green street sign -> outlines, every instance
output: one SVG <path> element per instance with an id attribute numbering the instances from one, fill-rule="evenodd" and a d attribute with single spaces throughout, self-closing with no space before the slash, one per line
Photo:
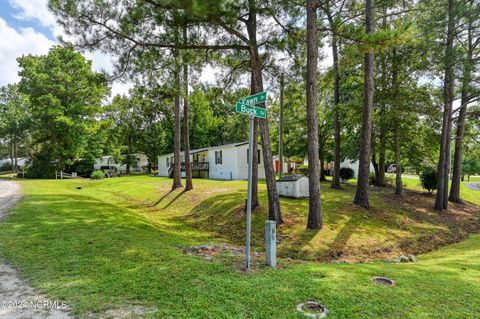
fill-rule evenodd
<path id="1" fill-rule="evenodd" d="M 249 105 L 254 105 L 262 103 L 266 101 L 267 97 L 267 93 L 264 91 L 238 100 L 238 103 Z"/>
<path id="2" fill-rule="evenodd" d="M 237 102 L 236 105 L 236 112 L 247 115 L 251 115 L 253 113 L 255 117 L 263 119 L 266 119 L 267 115 L 267 110 L 262 108 L 249 105 L 246 105 L 239 102 Z"/>

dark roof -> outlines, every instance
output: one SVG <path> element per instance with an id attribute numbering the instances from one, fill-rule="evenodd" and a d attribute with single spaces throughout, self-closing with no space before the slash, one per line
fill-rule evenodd
<path id="1" fill-rule="evenodd" d="M 208 150 L 208 148 L 202 148 L 200 149 L 190 150 L 190 152 L 188 153 L 193 154 L 203 152 Z"/>
<path id="2" fill-rule="evenodd" d="M 222 145 L 215 146 L 209 147 L 209 149 L 222 148 L 237 147 L 248 144 L 250 142 L 237 142 L 239 143 L 234 143 Z"/>
<path id="3" fill-rule="evenodd" d="M 222 145 L 214 146 L 206 148 L 198 149 L 194 150 L 190 150 L 190 154 L 193 154 L 210 150 L 211 149 L 227 148 L 232 147 L 239 147 L 250 143 L 248 142 L 237 142 L 239 143 L 234 143 Z M 164 154 L 158 156 L 170 156 L 174 154 L 175 153 L 167 153 L 169 154 Z M 183 155 L 184 153 L 183 151 L 179 152 Z"/>
<path id="4" fill-rule="evenodd" d="M 306 176 L 302 174 L 295 174 L 291 175 L 286 175 L 281 177 L 277 182 L 283 182 L 296 181 Z"/>

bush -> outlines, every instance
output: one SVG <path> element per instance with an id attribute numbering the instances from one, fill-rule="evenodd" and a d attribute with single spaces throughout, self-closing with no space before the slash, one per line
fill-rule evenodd
<path id="1" fill-rule="evenodd" d="M 298 171 L 299 169 L 299 172 L 307 176 L 308 176 L 308 165 L 300 165 Z"/>
<path id="2" fill-rule="evenodd" d="M 386 175 L 385 178 L 385 185 L 390 187 L 395 185 L 395 180 L 396 178 L 394 176 L 390 175 Z"/>
<path id="3" fill-rule="evenodd" d="M 26 177 L 33 179 L 51 179 L 55 178 L 55 169 L 49 156 L 44 154 L 39 154 L 33 157 L 31 162 L 26 169 Z"/>
<path id="4" fill-rule="evenodd" d="M 99 180 L 104 178 L 104 172 L 100 170 L 96 170 L 94 171 L 93 171 L 90 177 L 90 178 L 95 180 Z"/>
<path id="5" fill-rule="evenodd" d="M 369 175 L 369 184 L 371 185 L 375 185 L 376 183 L 376 174 L 374 172 L 370 172 Z"/>
<path id="6" fill-rule="evenodd" d="M 420 177 L 421 184 L 424 189 L 427 189 L 429 193 L 432 193 L 434 189 L 435 191 L 437 188 L 437 172 L 435 169 L 431 168 L 426 168 L 421 172 Z"/>
<path id="7" fill-rule="evenodd" d="M 0 172 L 4 172 L 13 170 L 12 169 L 12 166 L 10 161 L 5 161 L 0 164 Z"/>
<path id="8" fill-rule="evenodd" d="M 346 182 L 354 177 L 354 170 L 350 168 L 346 167 L 342 167 L 340 170 L 340 180 L 341 178 L 342 182 Z"/>

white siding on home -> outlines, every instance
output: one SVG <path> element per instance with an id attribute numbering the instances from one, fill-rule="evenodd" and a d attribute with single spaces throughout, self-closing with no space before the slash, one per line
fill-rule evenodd
<path id="1" fill-rule="evenodd" d="M 236 147 L 237 151 L 237 166 L 238 172 L 237 174 L 238 178 L 236 179 L 248 179 L 248 155 L 247 157 L 248 152 L 249 146 L 250 145 L 246 144 L 241 146 Z M 265 178 L 265 169 L 263 163 L 263 156 L 260 145 L 258 145 L 258 150 L 260 150 L 260 162 L 258 166 L 258 177 L 261 179 Z"/>
<path id="2" fill-rule="evenodd" d="M 209 164 L 209 178 L 213 179 L 232 180 L 242 180 L 248 178 L 248 171 L 247 156 L 248 144 L 244 143 L 238 143 L 208 148 L 210 149 L 203 151 L 199 154 L 207 154 L 206 159 L 205 159 Z M 168 171 L 167 158 L 173 159 L 173 154 L 166 154 L 158 157 L 159 170 L 158 171 L 158 176 L 168 176 Z M 258 167 L 258 174 L 261 179 L 265 178 L 265 174 L 262 153 L 260 150 L 260 163 Z M 216 163 L 216 153 L 221 151 L 222 155 L 222 163 Z M 257 148 L 261 149 L 260 144 Z M 182 172 L 182 176 L 184 176 L 184 172 Z"/>
<path id="3" fill-rule="evenodd" d="M 245 165 L 242 165 L 241 156 L 242 158 L 242 149 L 245 153 L 248 147 L 241 146 L 237 147 L 235 146 L 231 146 L 226 148 L 218 147 L 213 148 L 209 150 L 209 156 L 210 170 L 209 175 L 211 179 L 235 180 L 242 179 L 247 179 L 248 172 L 246 166 L 246 154 L 245 157 Z M 216 164 L 215 159 L 215 151 L 222 151 L 222 164 Z"/>
<path id="4" fill-rule="evenodd" d="M 167 155 L 162 155 L 158 157 L 158 176 L 168 176 L 168 170 L 170 162 L 169 160 L 167 166 L 167 158 L 171 158 L 171 154 L 165 154 Z"/>

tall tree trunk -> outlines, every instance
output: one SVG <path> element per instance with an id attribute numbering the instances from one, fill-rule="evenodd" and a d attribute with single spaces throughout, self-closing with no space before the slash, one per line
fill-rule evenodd
<path id="1" fill-rule="evenodd" d="M 271 149 L 268 123 L 268 119 L 255 119 L 259 124 L 261 137 L 264 165 L 268 196 L 269 212 L 269 219 L 274 220 L 279 224 L 283 223 L 280 206 L 279 198 L 277 189 Z M 256 0 L 249 0 L 249 17 L 247 23 L 247 30 L 250 42 L 250 50 L 251 76 L 252 84 L 251 82 L 252 93 L 258 93 L 263 91 L 263 87 L 262 66 L 258 49 L 257 37 L 256 8 Z M 257 193 L 257 204 L 258 202 L 258 165 L 256 148 L 257 144 L 255 139 L 253 156 L 255 165 L 253 167 L 257 174 L 257 181 L 254 180 L 253 186 Z M 265 102 L 258 106 L 265 108 Z"/>
<path id="2" fill-rule="evenodd" d="M 395 188 L 395 194 L 400 195 L 402 195 L 403 191 L 402 173 L 401 160 L 400 134 L 400 126 L 398 122 L 394 129 L 394 144 L 395 150 L 396 168 L 395 173 L 396 171 Z"/>
<path id="3" fill-rule="evenodd" d="M 320 181 L 324 182 L 327 181 L 325 174 L 325 161 L 323 156 L 324 155 L 320 156 Z"/>
<path id="4" fill-rule="evenodd" d="M 252 210 L 259 205 L 258 192 L 258 120 L 259 119 L 255 118 L 254 123 L 254 131 L 253 129 L 254 135 L 253 156 L 252 179 Z M 256 77 L 254 76 L 253 65 L 252 63 L 251 84 L 251 88 L 250 90 L 251 94 L 256 94 L 253 92 L 259 92 L 263 91 L 263 81 L 262 84 L 261 89 L 259 89 L 258 81 L 258 76 Z M 260 71 L 261 74 L 261 68 Z"/>
<path id="5" fill-rule="evenodd" d="M 184 90 L 183 94 L 184 118 L 184 149 L 185 167 L 186 181 L 185 190 L 187 191 L 193 189 L 192 174 L 190 159 L 190 148 L 189 125 L 189 103 L 188 99 L 189 95 L 188 90 L 188 65 L 187 61 L 183 61 L 183 82 Z M 183 27 L 183 37 L 184 45 L 187 46 L 188 38 L 187 28 L 186 23 Z"/>
<path id="6" fill-rule="evenodd" d="M 376 186 L 385 186 L 385 175 L 386 141 L 386 130 L 385 123 L 386 105 L 384 101 L 382 101 L 380 106 L 379 121 L 379 155 L 378 170 L 375 182 Z M 387 92 L 387 79 L 386 72 L 387 74 L 386 59 L 386 54 L 381 55 L 381 89 L 384 96 Z M 387 7 L 384 3 L 383 8 L 383 19 L 382 25 L 384 29 L 387 29 Z"/>
<path id="7" fill-rule="evenodd" d="M 378 174 L 376 180 L 376 186 L 385 186 L 385 173 L 386 141 L 385 122 L 384 124 L 385 118 L 385 109 L 386 107 L 384 103 L 382 103 L 380 113 L 380 121 L 379 144 L 380 144 L 379 151 Z"/>
<path id="8" fill-rule="evenodd" d="M 280 76 L 280 89 L 279 118 L 279 178 L 281 178 L 283 173 L 283 133 L 284 111 L 284 76 L 283 72 Z"/>
<path id="9" fill-rule="evenodd" d="M 468 50 L 466 59 L 464 64 L 461 99 L 461 103 L 457 125 L 454 156 L 452 180 L 450 190 L 449 201 L 460 203 L 462 202 L 460 195 L 461 171 L 462 162 L 463 144 L 467 108 L 470 98 L 469 96 L 470 92 L 469 87 L 472 75 L 472 70 L 473 64 L 472 57 L 473 53 L 472 32 L 472 24 L 469 22 L 468 33 Z"/>
<path id="10" fill-rule="evenodd" d="M 17 136 L 15 136 L 14 143 L 14 172 L 17 173 L 18 173 L 18 140 Z"/>
<path id="11" fill-rule="evenodd" d="M 362 135 L 358 177 L 357 186 L 354 203 L 365 208 L 369 208 L 368 190 L 369 184 L 370 153 L 371 143 L 372 119 L 372 110 L 374 90 L 374 54 L 373 49 L 368 49 L 364 58 L 364 66 L 365 70 L 364 75 L 364 101 L 362 127 Z M 374 20 L 374 0 L 366 0 L 366 28 L 367 34 L 373 33 L 375 29 Z"/>
<path id="12" fill-rule="evenodd" d="M 447 125 L 448 123 L 446 134 L 446 138 L 445 161 L 444 182 L 443 193 L 444 191 L 443 200 L 443 209 L 448 209 L 448 193 L 450 176 L 451 160 L 451 146 L 452 118 L 453 102 L 448 113 L 448 118 Z M 452 94 L 452 102 L 453 100 L 453 92 Z"/>
<path id="13" fill-rule="evenodd" d="M 371 161 L 374 169 L 375 177 L 375 184 L 378 178 L 379 172 L 379 170 L 378 163 L 376 159 L 376 155 L 375 138 L 375 134 L 373 129 L 371 139 L 372 140 L 371 147 Z"/>
<path id="14" fill-rule="evenodd" d="M 172 189 L 183 187 L 181 179 L 180 147 L 181 139 L 180 134 L 181 128 L 180 121 L 181 123 L 180 115 L 181 111 L 180 102 L 180 70 L 178 58 L 178 49 L 175 49 L 174 52 L 175 61 L 174 72 L 174 76 L 175 96 L 174 100 L 175 108 L 175 117 L 174 140 L 174 157 L 173 180 Z M 178 40 L 179 36 L 177 28 L 175 30 L 175 43 L 178 44 Z"/>
<path id="15" fill-rule="evenodd" d="M 131 155 L 131 130 L 129 127 L 129 131 L 127 139 L 127 146 L 126 163 L 126 174 L 129 175 L 130 175 L 130 171 Z"/>
<path id="16" fill-rule="evenodd" d="M 445 188 L 448 187 L 448 169 L 450 130 L 452 111 L 454 84 L 454 47 L 453 49 L 454 33 L 455 19 L 453 11 L 454 11 L 454 0 L 448 0 L 448 17 L 447 38 L 445 52 L 444 89 L 443 93 L 444 103 L 444 108 L 442 126 L 442 131 L 440 145 L 440 152 L 437 173 L 437 191 L 434 209 L 438 211 L 441 211 L 448 208 L 448 201 L 445 195 Z"/>
<path id="17" fill-rule="evenodd" d="M 307 81 L 306 92 L 307 104 L 308 154 L 309 194 L 309 209 L 307 227 L 309 229 L 322 229 L 323 223 L 321 201 L 319 158 L 318 123 L 317 97 L 316 82 L 318 53 L 317 34 L 317 5 L 316 0 L 307 0 Z"/>
<path id="18" fill-rule="evenodd" d="M 11 171 L 12 173 L 16 172 L 14 170 L 14 139 L 13 135 L 11 135 L 10 142 L 10 153 L 11 167 Z"/>
<path id="19" fill-rule="evenodd" d="M 340 72 L 339 68 L 338 45 L 337 37 L 334 33 L 332 36 L 332 51 L 333 59 L 334 81 L 334 146 L 334 167 L 332 183 L 331 188 L 337 189 L 341 189 L 340 183 L 341 149 L 341 140 L 340 113 L 339 109 L 340 105 Z M 329 16 L 330 25 L 333 25 L 333 20 Z"/>
<path id="20" fill-rule="evenodd" d="M 402 195 L 403 193 L 402 169 L 401 164 L 401 143 L 400 139 L 401 129 L 401 116 L 402 112 L 398 109 L 397 102 L 395 102 L 399 100 L 398 75 L 397 51 L 394 47 L 392 57 L 392 85 L 394 92 L 393 100 L 394 110 L 393 110 L 396 114 L 395 120 L 394 135 L 394 141 L 395 159 L 396 167 L 395 190 L 395 194 Z"/>

